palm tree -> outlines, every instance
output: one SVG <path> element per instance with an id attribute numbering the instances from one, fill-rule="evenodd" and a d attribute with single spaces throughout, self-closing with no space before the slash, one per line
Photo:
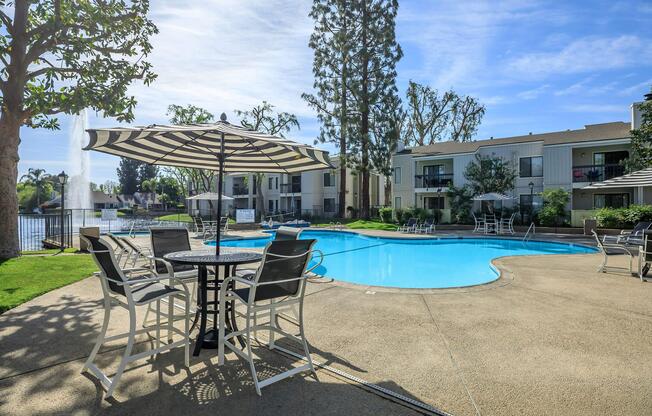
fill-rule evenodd
<path id="1" fill-rule="evenodd" d="M 42 186 L 49 180 L 46 174 L 44 169 L 39 169 L 29 168 L 27 173 L 21 177 L 21 181 L 22 181 L 36 187 L 37 207 L 40 207 L 40 194 Z"/>

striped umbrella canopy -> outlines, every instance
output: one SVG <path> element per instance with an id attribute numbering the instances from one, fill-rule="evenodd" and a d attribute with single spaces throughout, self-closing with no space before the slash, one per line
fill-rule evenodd
<path id="1" fill-rule="evenodd" d="M 495 193 L 491 192 L 493 193 L 487 193 L 475 196 L 473 199 L 475 201 L 500 201 L 513 200 L 514 198 L 510 196 L 503 194 L 499 193 Z"/>
<path id="2" fill-rule="evenodd" d="M 199 194 L 193 196 L 187 197 L 186 200 L 195 200 L 216 201 L 220 200 L 225 201 L 230 201 L 234 199 L 234 198 L 225 195 L 221 195 L 217 193 L 213 192 L 207 192 Z"/>
<path id="3" fill-rule="evenodd" d="M 606 180 L 601 182 L 597 182 L 583 188 L 581 189 L 593 189 L 624 188 L 635 188 L 652 186 L 652 168 L 647 168 L 632 173 Z"/>
<path id="4" fill-rule="evenodd" d="M 152 125 L 144 127 L 125 127 L 94 129 L 88 129 L 90 140 L 84 150 L 92 150 L 145 162 L 149 164 L 214 170 L 219 172 L 218 179 L 217 218 L 221 218 L 223 178 L 224 172 L 296 173 L 313 170 L 334 168 L 329 159 L 327 152 L 280 137 L 270 135 L 230 124 L 226 120 L 226 115 L 222 113 L 220 122 L 205 124 L 177 125 Z M 220 236 L 219 227 L 216 237 L 216 255 L 220 250 Z"/>

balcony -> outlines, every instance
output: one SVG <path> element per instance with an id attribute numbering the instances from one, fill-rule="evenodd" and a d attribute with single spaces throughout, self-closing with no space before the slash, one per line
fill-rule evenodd
<path id="1" fill-rule="evenodd" d="M 598 182 L 620 176 L 626 174 L 623 166 L 619 164 L 604 164 L 602 165 L 593 165 L 573 166 L 573 183 Z"/>
<path id="2" fill-rule="evenodd" d="M 438 174 L 436 175 L 415 175 L 415 188 L 446 188 L 452 186 L 453 182 L 453 174 Z"/>
<path id="3" fill-rule="evenodd" d="M 235 196 L 246 196 L 249 194 L 249 190 L 247 186 L 241 185 L 233 185 L 232 191 L 232 195 Z"/>
<path id="4" fill-rule="evenodd" d="M 292 184 L 281 184 L 280 187 L 280 193 L 300 193 L 301 191 L 301 184 L 299 183 L 296 183 Z"/>

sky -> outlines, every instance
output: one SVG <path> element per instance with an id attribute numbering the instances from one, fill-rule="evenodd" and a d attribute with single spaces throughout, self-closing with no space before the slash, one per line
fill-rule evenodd
<path id="1" fill-rule="evenodd" d="M 402 95 L 410 79 L 442 91 L 451 88 L 459 93 L 477 97 L 486 107 L 486 113 L 475 139 L 481 139 L 580 128 L 587 124 L 630 120 L 630 105 L 642 98 L 652 85 L 652 1 L 474 1 L 400 0 L 396 31 L 404 56 L 398 65 L 398 85 Z M 206 108 L 218 117 L 223 111 L 231 122 L 238 122 L 234 109 L 248 109 L 265 100 L 275 105 L 277 110 L 291 112 L 299 117 L 301 129 L 288 137 L 312 145 L 320 129 L 314 113 L 301 98 L 301 93 L 312 91 L 312 51 L 307 44 L 314 25 L 309 16 L 311 0 L 156 0 L 151 2 L 150 16 L 161 32 L 152 39 L 154 49 L 148 58 L 159 77 L 149 88 L 136 83 L 129 90 L 137 99 L 134 125 L 167 124 L 166 108 L 170 104 L 192 104 Z M 62 115 L 60 131 L 22 128 L 21 134 L 19 176 L 31 167 L 43 168 L 52 173 L 69 170 L 69 143 L 71 117 Z M 115 179 L 119 158 L 92 152 L 91 158 L 92 181 L 99 183 Z M 117 126 L 117 122 L 92 112 L 88 124 L 93 128 Z M 318 145 L 335 153 L 333 145 Z"/>

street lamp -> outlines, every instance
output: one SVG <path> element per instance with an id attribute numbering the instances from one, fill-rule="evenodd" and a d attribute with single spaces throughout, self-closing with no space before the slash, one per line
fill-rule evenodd
<path id="1" fill-rule="evenodd" d="M 533 215 L 533 203 L 534 205 L 533 198 L 533 192 L 534 184 L 535 183 L 531 182 L 528 184 L 530 191 L 530 197 L 529 218 L 532 223 Z"/>
<path id="2" fill-rule="evenodd" d="M 64 241 L 64 220 L 65 190 L 65 186 L 68 180 L 68 176 L 63 170 L 58 176 L 58 180 L 61 186 L 61 190 L 60 207 L 61 211 L 60 218 L 60 246 L 62 252 L 65 248 Z"/>
<path id="3" fill-rule="evenodd" d="M 440 196 L 442 189 L 443 188 L 439 187 L 436 192 L 437 192 L 437 208 L 436 223 L 439 224 L 441 219 L 440 202 L 441 202 L 440 198 L 442 197 Z"/>

